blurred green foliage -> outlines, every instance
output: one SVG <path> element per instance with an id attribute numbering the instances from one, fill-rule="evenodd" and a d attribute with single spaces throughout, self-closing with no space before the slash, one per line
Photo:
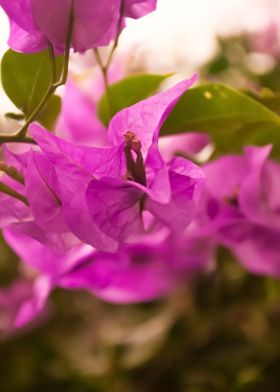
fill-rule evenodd
<path id="1" fill-rule="evenodd" d="M 66 292 L 59 289 L 52 295 L 48 318 L 38 326 L 24 330 L 2 340 L 0 348 L 0 364 L 1 392 L 46 392 L 53 391 L 76 392 L 129 392 L 176 391 L 188 392 L 231 391 L 278 392 L 280 385 L 279 375 L 280 367 L 280 284 L 271 278 L 251 276 L 233 260 L 228 251 L 220 250 L 218 257 L 218 268 L 206 274 L 195 282 L 166 300 L 134 306 L 121 306 L 106 304 L 84 292 Z M 4 258 L 12 256 L 7 248 L 1 255 L 1 277 L 11 278 Z M 13 257 L 8 261 L 15 267 Z"/>

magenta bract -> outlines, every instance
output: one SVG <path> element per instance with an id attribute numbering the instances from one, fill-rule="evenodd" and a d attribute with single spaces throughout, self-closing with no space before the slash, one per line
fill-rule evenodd
<path id="1" fill-rule="evenodd" d="M 70 230 L 82 241 L 102 250 L 116 250 L 119 243 L 133 241 L 133 237 L 143 233 L 146 225 L 144 214 L 147 210 L 154 218 L 152 225 L 166 226 L 172 231 L 180 231 L 186 228 L 193 217 L 201 189 L 205 180 L 204 174 L 198 166 L 183 158 L 174 158 L 167 162 L 163 160 L 157 146 L 160 127 L 179 98 L 196 79 L 196 75 L 189 80 L 184 81 L 170 89 L 120 112 L 111 121 L 109 127 L 109 140 L 111 146 L 103 148 L 78 146 L 57 137 L 37 126 L 31 126 L 31 133 L 47 158 L 55 167 L 59 197 L 64 217 Z"/>
<path id="2" fill-rule="evenodd" d="M 278 185 L 280 181 L 280 164 L 268 159 L 271 150 L 271 146 L 264 147 L 246 147 L 243 155 L 236 155 L 226 156 L 204 166 L 204 170 L 208 179 L 206 188 L 202 198 L 199 215 L 201 230 L 216 238 L 217 242 L 229 247 L 233 251 L 244 266 L 254 273 L 280 277 L 279 249 L 280 227 L 280 204 L 278 196 Z"/>
<path id="3" fill-rule="evenodd" d="M 47 48 L 50 41 L 57 53 L 62 53 L 65 49 L 69 27 L 70 20 L 73 20 L 72 46 L 75 51 L 82 52 L 95 47 L 107 45 L 117 36 L 120 19 L 127 17 L 139 18 L 156 9 L 156 0 L 124 0 L 124 6 L 122 6 L 122 0 L 102 0 L 102 1 L 90 0 L 0 0 L 0 4 L 7 14 L 10 20 L 11 31 L 10 32 L 9 44 L 11 48 L 17 51 L 29 53 L 36 52 Z"/>

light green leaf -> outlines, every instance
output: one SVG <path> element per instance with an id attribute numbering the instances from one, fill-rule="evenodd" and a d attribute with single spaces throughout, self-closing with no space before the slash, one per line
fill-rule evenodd
<path id="1" fill-rule="evenodd" d="M 41 100 L 51 82 L 51 76 L 52 68 L 50 59 L 47 51 L 33 54 L 28 54 L 18 53 L 11 50 L 8 50 L 2 58 L 1 67 L 1 78 L 3 87 L 6 93 L 13 103 L 28 117 L 37 106 Z M 56 57 L 57 69 L 57 73 L 61 72 L 63 57 Z"/>
<path id="2" fill-rule="evenodd" d="M 188 90 L 180 100 L 164 124 L 161 131 L 161 135 L 177 134 L 189 131 L 200 131 L 208 133 L 212 138 L 220 154 L 221 153 L 236 151 L 248 144 L 255 144 L 260 145 L 271 143 L 280 148 L 280 119 L 278 115 L 260 103 L 245 94 L 221 84 L 207 84 Z"/>
<path id="3" fill-rule="evenodd" d="M 101 98 L 98 104 L 98 115 L 103 124 L 107 126 L 115 113 L 144 99 L 156 92 L 163 80 L 171 75 L 139 74 L 141 75 L 133 75 L 119 81 L 111 85 L 108 90 Z"/>

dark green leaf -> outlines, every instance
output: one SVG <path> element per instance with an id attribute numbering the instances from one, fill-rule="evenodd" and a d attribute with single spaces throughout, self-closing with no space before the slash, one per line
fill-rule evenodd
<path id="1" fill-rule="evenodd" d="M 37 118 L 38 121 L 46 128 L 50 130 L 54 128 L 56 121 L 61 109 L 61 99 L 59 96 L 55 95 L 50 98 L 50 99 L 47 104 L 39 114 Z"/>
<path id="2" fill-rule="evenodd" d="M 176 134 L 191 131 L 198 131 L 207 132 L 212 138 L 216 146 L 219 153 L 231 152 L 239 150 L 243 145 L 250 144 L 261 144 L 274 143 L 276 148 L 280 148 L 280 119 L 278 115 L 270 110 L 260 103 L 244 94 L 226 86 L 219 84 L 207 84 L 191 89 L 184 94 L 164 124 L 161 131 L 161 135 Z"/>
<path id="3" fill-rule="evenodd" d="M 98 114 L 101 121 L 107 126 L 114 114 L 122 109 L 130 106 L 146 98 L 151 95 L 156 91 L 163 80 L 171 75 L 141 74 L 128 77 L 111 85 L 108 90 L 107 93 L 102 96 L 98 104 Z"/>
<path id="4" fill-rule="evenodd" d="M 26 116 L 30 115 L 40 102 L 51 82 L 51 62 L 47 51 L 34 54 L 27 54 L 17 53 L 11 50 L 8 50 L 3 57 L 1 64 L 1 76 L 3 88 L 10 99 Z M 56 58 L 58 73 L 60 72 L 62 65 L 62 57 Z"/>

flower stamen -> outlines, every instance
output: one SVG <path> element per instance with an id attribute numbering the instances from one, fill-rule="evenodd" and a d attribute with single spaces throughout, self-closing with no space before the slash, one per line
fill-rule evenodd
<path id="1" fill-rule="evenodd" d="M 142 185 L 146 186 L 147 183 L 146 178 L 146 174 L 143 156 L 141 152 L 141 148 L 142 146 L 141 142 L 138 138 L 135 133 L 131 131 L 127 131 L 124 135 L 125 144 L 124 151 L 126 159 L 127 169 L 127 175 L 126 173 L 127 178 L 132 180 Z M 136 160 L 132 153 L 133 151 L 136 155 Z"/>

